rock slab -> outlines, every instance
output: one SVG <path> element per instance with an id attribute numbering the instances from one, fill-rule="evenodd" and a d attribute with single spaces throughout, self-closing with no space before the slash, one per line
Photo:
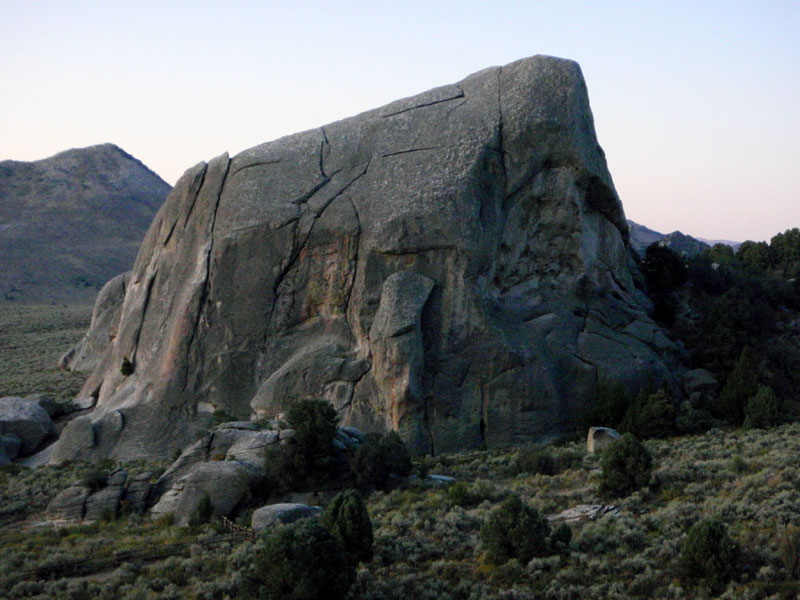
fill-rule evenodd
<path id="1" fill-rule="evenodd" d="M 397 430 L 414 452 L 443 452 L 487 444 L 530 443 L 577 431 L 590 407 L 598 378 L 620 381 L 631 390 L 662 380 L 677 388 L 678 351 L 648 315 L 651 305 L 634 283 L 625 216 L 595 133 L 585 82 L 576 62 L 539 55 L 479 72 L 465 79 L 359 115 L 194 166 L 183 175 L 152 222 L 125 287 L 117 330 L 90 377 L 83 395 L 98 395 L 93 422 L 111 410 L 123 413 L 123 427 L 91 451 L 94 456 L 165 458 L 177 447 L 186 447 L 205 423 L 210 409 L 223 409 L 243 420 L 254 412 L 270 418 L 287 411 L 292 402 L 305 397 L 325 397 L 336 407 L 342 423 L 368 431 Z M 134 372 L 124 376 L 119 370 L 126 357 Z"/>

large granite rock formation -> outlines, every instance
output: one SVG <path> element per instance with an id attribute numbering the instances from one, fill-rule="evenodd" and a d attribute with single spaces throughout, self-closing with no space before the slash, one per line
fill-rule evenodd
<path id="1" fill-rule="evenodd" d="M 210 409 L 224 409 L 240 418 L 281 413 L 298 397 L 327 397 L 340 413 L 342 422 L 368 430 L 395 428 L 415 451 L 447 451 L 481 444 L 527 442 L 577 430 L 599 376 L 635 385 L 670 377 L 672 345 L 648 316 L 649 302 L 634 286 L 627 244 L 628 226 L 595 132 L 580 66 L 568 60 L 538 56 L 478 72 L 457 84 L 441 87 L 360 115 L 252 148 L 230 159 L 226 154 L 187 170 L 155 218 L 142 245 L 125 292 L 117 333 L 83 391 L 99 397 L 92 421 L 118 410 L 122 423 L 93 453 L 118 457 L 165 456 L 190 442 Z M 119 371 L 125 357 L 132 362 L 134 372 L 126 377 Z"/>

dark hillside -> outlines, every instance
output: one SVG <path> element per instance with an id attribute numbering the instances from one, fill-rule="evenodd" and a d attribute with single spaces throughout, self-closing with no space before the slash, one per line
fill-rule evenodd
<path id="1" fill-rule="evenodd" d="M 91 303 L 98 289 L 114 275 L 130 269 L 146 230 L 171 188 L 157 175 L 136 159 L 110 143 L 82 149 L 72 149 L 46 159 L 32 162 L 0 161 L 0 302 L 41 303 Z"/>

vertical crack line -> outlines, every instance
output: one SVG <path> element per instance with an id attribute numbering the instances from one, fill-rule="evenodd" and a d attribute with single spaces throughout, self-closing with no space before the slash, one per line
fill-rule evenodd
<path id="1" fill-rule="evenodd" d="M 324 180 L 329 180 L 329 179 L 325 172 L 324 167 L 324 147 L 329 143 L 323 126 L 320 129 L 322 136 L 320 143 L 319 152 L 319 169 L 322 176 Z"/>
<path id="2" fill-rule="evenodd" d="M 145 299 L 142 308 L 142 313 L 140 323 L 136 333 L 131 360 L 135 369 L 136 363 L 136 359 L 138 352 L 138 347 L 142 329 L 144 325 L 146 312 L 149 305 L 153 286 L 158 272 L 157 268 L 155 268 L 152 277 L 148 280 L 145 295 Z"/>
<path id="3" fill-rule="evenodd" d="M 352 293 L 355 285 L 358 268 L 358 263 L 360 251 L 361 237 L 362 227 L 358 211 L 351 197 L 347 197 L 347 199 L 350 203 L 355 216 L 358 228 L 358 237 L 355 246 L 355 254 L 353 262 L 353 271 L 351 281 L 347 291 L 345 306 L 345 320 L 347 321 Z"/>
<path id="4" fill-rule="evenodd" d="M 217 213 L 221 198 L 221 195 L 227 178 L 231 163 L 230 157 L 228 158 L 221 179 L 215 201 L 209 225 L 209 242 L 205 257 L 205 263 L 206 271 L 200 296 L 192 326 L 190 336 L 186 348 L 187 356 L 185 362 L 185 369 L 183 381 L 182 391 L 187 391 L 189 367 L 190 362 L 188 358 L 195 340 L 197 329 L 204 313 L 210 285 L 209 283 L 210 277 L 211 261 L 214 243 L 214 231 Z"/>
<path id="5" fill-rule="evenodd" d="M 503 175 L 503 197 L 506 198 L 507 194 L 507 189 L 508 179 L 507 175 L 506 154 L 504 147 L 503 131 L 504 121 L 502 106 L 502 81 L 501 77 L 502 73 L 502 67 L 499 67 L 497 74 L 497 91 L 498 113 L 498 146 L 501 157 L 501 163 Z"/>
<path id="6" fill-rule="evenodd" d="M 193 199 L 192 200 L 183 223 L 183 229 L 185 230 L 189 217 L 192 212 L 200 190 L 204 182 L 207 169 L 207 165 L 205 162 L 201 171 L 197 174 L 192 182 L 188 192 L 188 197 Z M 162 243 L 162 246 L 166 246 L 170 240 L 180 219 L 180 215 L 176 215 L 175 219 L 167 235 Z"/>
<path id="7" fill-rule="evenodd" d="M 200 176 L 200 183 L 194 196 L 194 200 L 190 205 L 183 223 L 183 229 L 185 230 L 188 224 L 189 219 L 197 202 L 198 197 L 203 184 L 205 181 L 205 177 L 207 173 L 208 166 L 207 162 L 203 168 L 202 172 Z"/>

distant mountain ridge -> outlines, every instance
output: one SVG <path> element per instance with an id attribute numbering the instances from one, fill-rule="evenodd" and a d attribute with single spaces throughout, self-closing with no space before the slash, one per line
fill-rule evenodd
<path id="1" fill-rule="evenodd" d="M 171 189 L 167 183 L 140 161 L 113 144 L 102 144 L 85 148 L 68 150 L 42 160 L 27 162 L 10 160 L 0 161 L 0 302 L 45 303 L 90 303 L 106 281 L 119 273 L 130 269 L 148 226 Z"/>
<path id="2" fill-rule="evenodd" d="M 647 247 L 655 242 L 664 242 L 671 250 L 687 256 L 692 256 L 699 253 L 715 244 L 720 243 L 732 246 L 735 252 L 742 243 L 723 240 L 709 240 L 702 238 L 695 238 L 678 231 L 667 234 L 661 233 L 633 221 L 627 220 L 629 227 L 631 245 L 639 255 L 643 256 Z"/>

